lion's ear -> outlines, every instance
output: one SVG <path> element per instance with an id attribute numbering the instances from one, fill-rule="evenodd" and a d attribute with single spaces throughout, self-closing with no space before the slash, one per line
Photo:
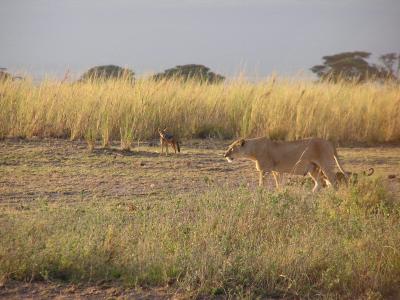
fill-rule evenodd
<path id="1" fill-rule="evenodd" d="M 240 140 L 240 144 L 242 147 L 245 143 L 245 140 L 243 139 Z"/>

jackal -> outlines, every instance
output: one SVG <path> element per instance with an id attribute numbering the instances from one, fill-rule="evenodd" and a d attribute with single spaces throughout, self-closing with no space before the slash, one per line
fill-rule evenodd
<path id="1" fill-rule="evenodd" d="M 163 148 L 165 144 L 166 150 L 166 155 L 168 155 L 168 146 L 169 144 L 173 147 L 175 154 L 177 151 L 180 152 L 180 146 L 177 138 L 172 134 L 168 132 L 167 133 L 167 128 L 165 128 L 162 130 L 161 131 L 158 127 L 158 132 L 160 136 L 161 154 L 163 153 Z"/>

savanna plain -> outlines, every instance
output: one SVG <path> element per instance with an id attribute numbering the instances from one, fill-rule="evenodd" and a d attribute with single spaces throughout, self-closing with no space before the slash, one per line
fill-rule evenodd
<path id="1" fill-rule="evenodd" d="M 272 77 L 256 83 L 239 79 L 216 85 L 201 84 L 194 82 L 138 80 L 134 83 L 125 80 L 70 83 L 48 80 L 36 85 L 29 81 L 3 81 L 0 85 L 0 296 L 6 298 L 165 298 L 358 299 L 399 299 L 400 292 L 400 87 L 390 82 L 379 84 L 324 83 Z M 224 150 L 235 138 L 263 136 L 278 140 L 292 140 L 314 136 L 328 139 L 337 145 L 345 170 L 358 173 L 357 182 L 312 194 L 312 183 L 302 177 L 285 175 L 283 188 L 275 189 L 271 177 L 264 188 L 257 187 L 258 175 L 252 162 L 241 159 L 230 164 L 223 157 Z M 182 151 L 178 154 L 161 155 L 156 129 L 166 127 L 180 138 Z M 372 167 L 375 171 L 372 176 L 364 176 L 362 172 Z"/>

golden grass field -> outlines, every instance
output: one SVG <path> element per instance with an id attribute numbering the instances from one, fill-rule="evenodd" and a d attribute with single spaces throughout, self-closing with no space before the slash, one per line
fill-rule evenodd
<path id="1" fill-rule="evenodd" d="M 104 147 L 112 140 L 120 140 L 122 148 L 129 148 L 132 142 L 139 140 L 146 140 L 154 137 L 158 127 L 167 127 L 182 138 L 209 137 L 231 138 L 241 136 L 255 136 L 266 135 L 272 138 L 290 140 L 316 136 L 345 144 L 358 143 L 383 143 L 400 141 L 400 86 L 393 83 L 381 84 L 317 83 L 303 80 L 278 79 L 272 77 L 261 82 L 251 83 L 239 79 L 217 85 L 204 85 L 193 82 L 137 80 L 134 85 L 124 80 L 103 82 L 69 83 L 54 81 L 45 81 L 38 85 L 28 81 L 7 81 L 0 84 L 0 137 L 62 137 L 74 140 L 84 138 L 90 146 L 97 140 L 101 140 Z"/>
<path id="2" fill-rule="evenodd" d="M 256 84 L 240 81 L 213 86 L 192 83 L 137 81 L 133 87 L 123 82 L 93 83 L 74 83 L 46 82 L 40 85 L 23 82 L 0 83 L 0 249 L 0 298 L 100 297 L 105 298 L 257 298 L 395 299 L 400 297 L 400 177 L 399 117 L 394 113 L 400 109 L 399 87 L 392 85 L 339 85 L 271 79 Z M 271 177 L 265 189 L 257 188 L 258 176 L 253 163 L 243 160 L 227 163 L 222 154 L 234 137 L 265 135 L 272 138 L 295 139 L 312 135 L 328 138 L 343 146 L 338 149 L 345 170 L 359 173 L 371 167 L 376 170 L 372 177 L 359 176 L 358 183 L 337 190 L 327 189 L 315 194 L 311 193 L 312 184 L 298 177 L 286 176 L 284 189 L 274 190 Z M 181 136 L 182 152 L 178 155 L 161 156 L 155 132 L 162 125 Z"/>

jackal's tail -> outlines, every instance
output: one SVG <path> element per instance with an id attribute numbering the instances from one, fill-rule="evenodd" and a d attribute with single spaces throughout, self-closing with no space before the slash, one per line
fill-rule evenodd
<path id="1" fill-rule="evenodd" d="M 178 152 L 180 152 L 180 146 L 178 141 L 177 140 L 176 144 Z"/>

